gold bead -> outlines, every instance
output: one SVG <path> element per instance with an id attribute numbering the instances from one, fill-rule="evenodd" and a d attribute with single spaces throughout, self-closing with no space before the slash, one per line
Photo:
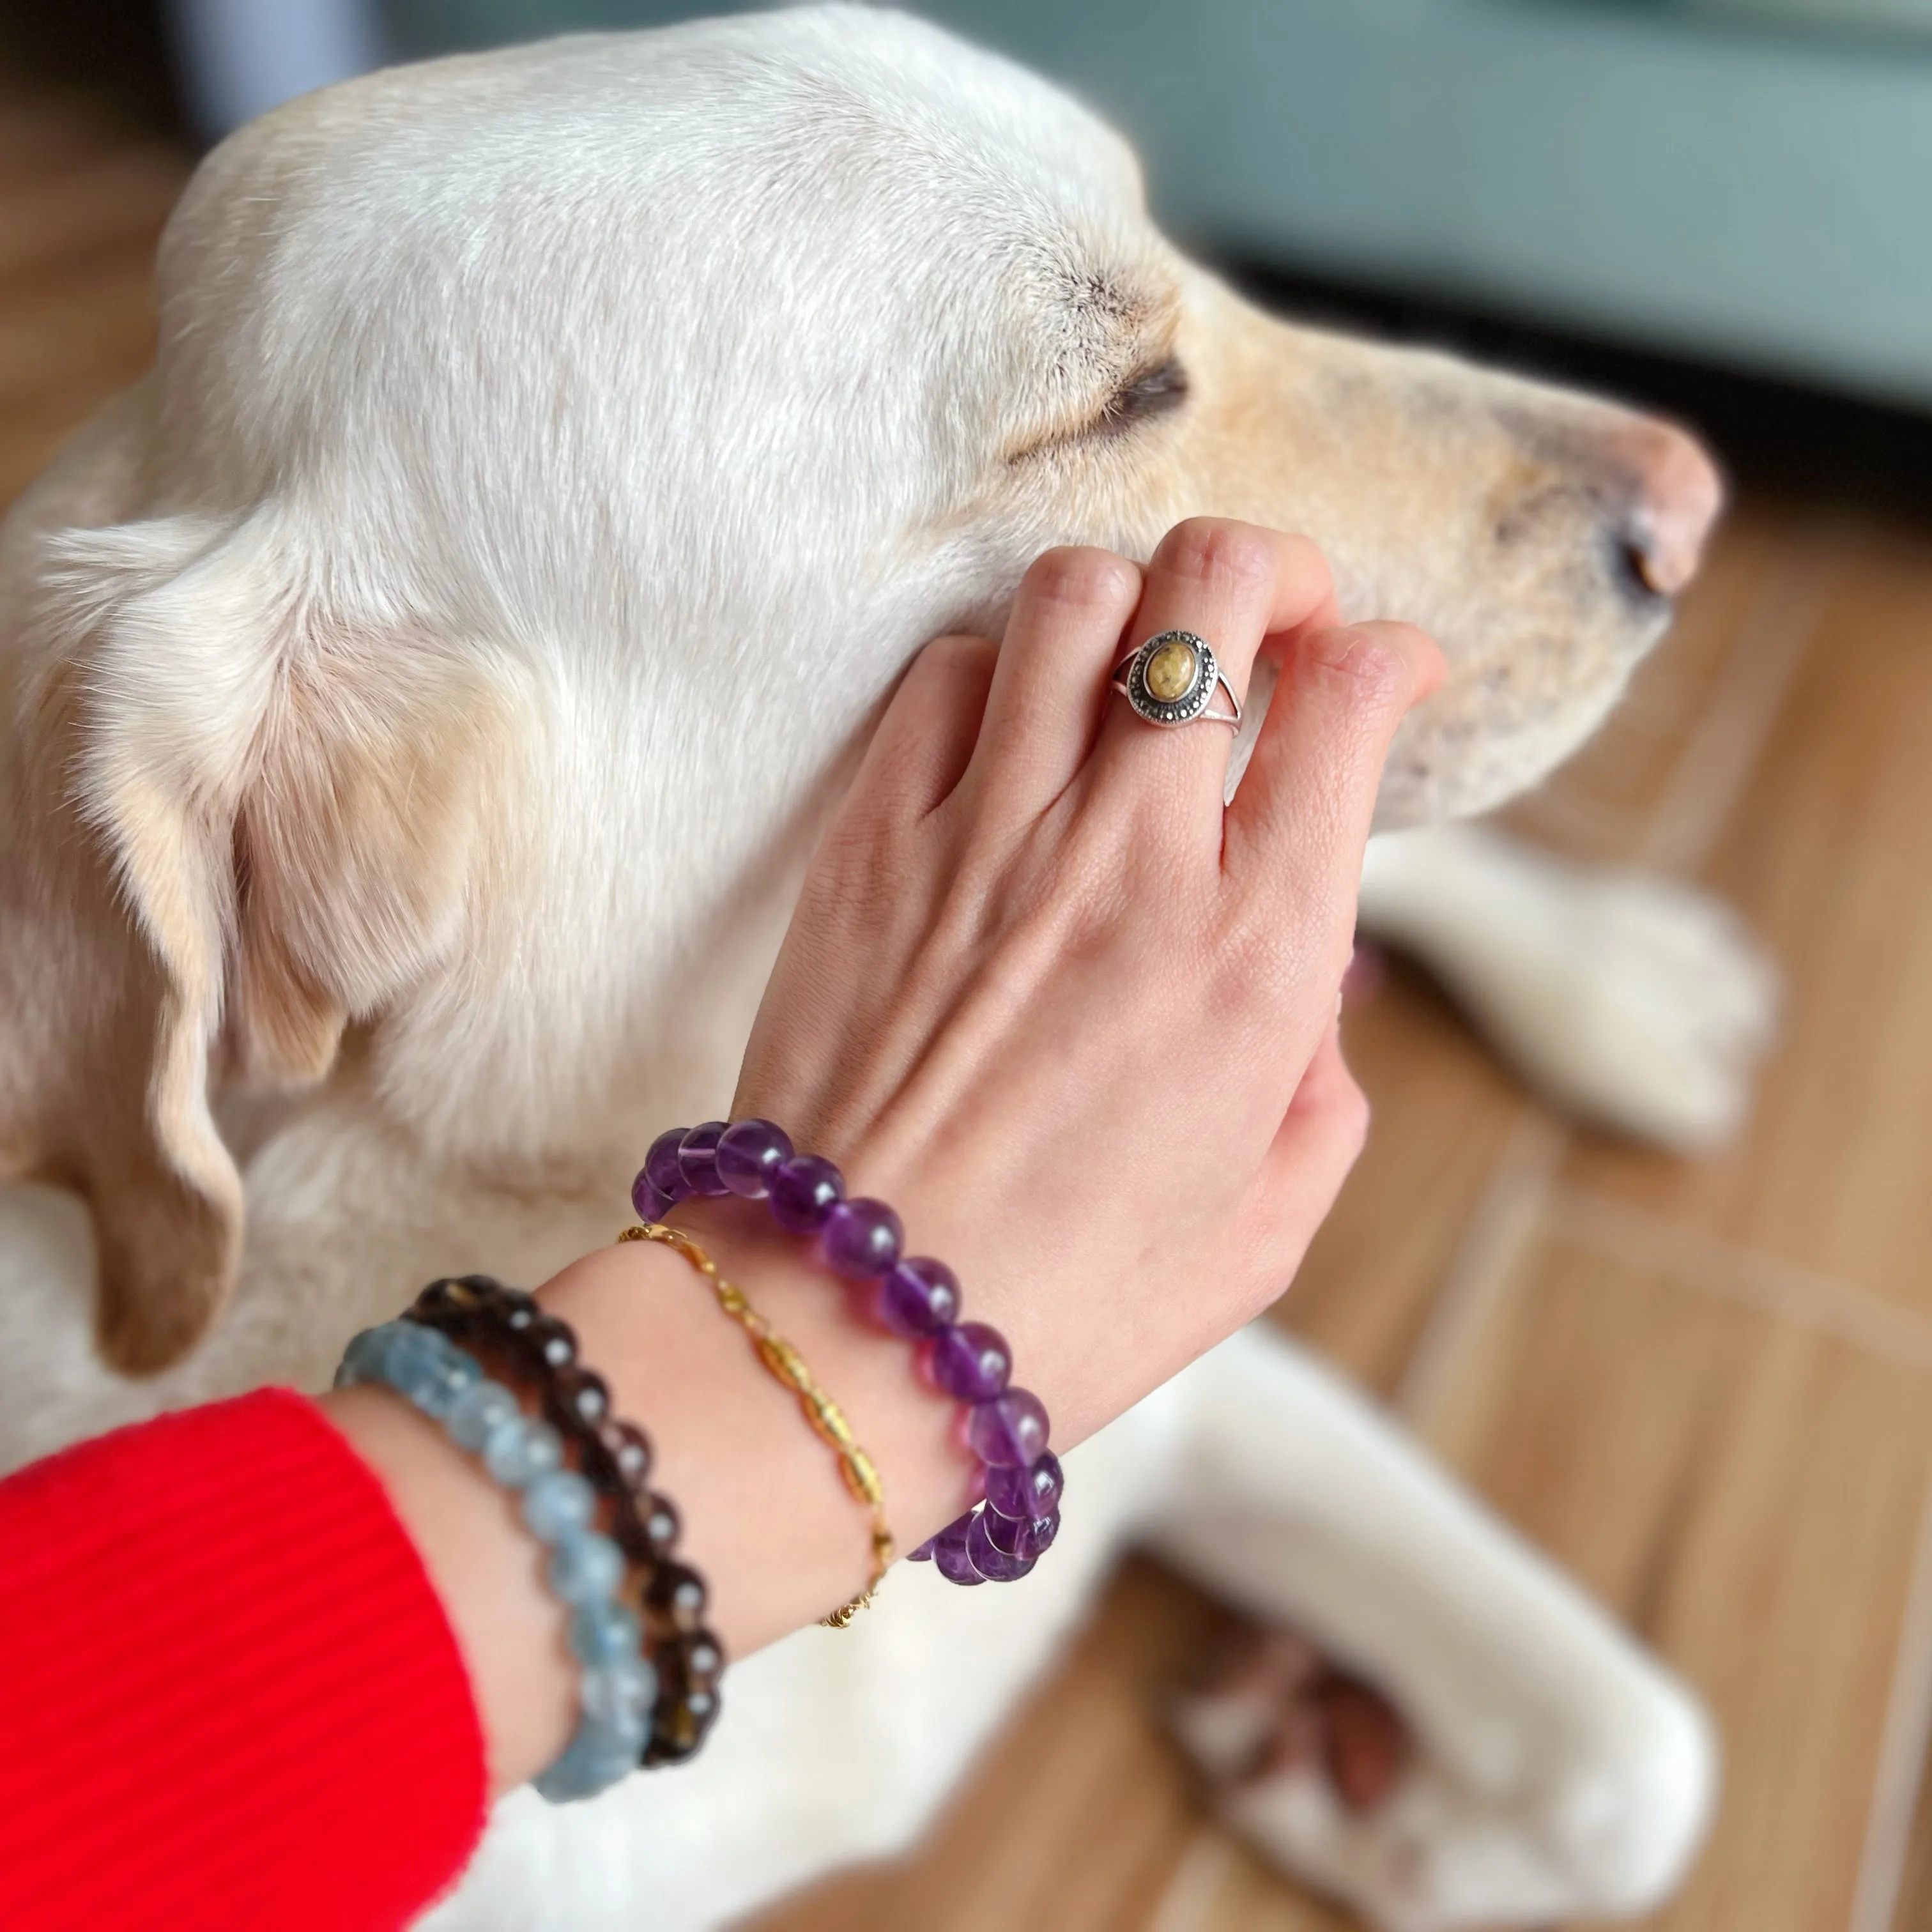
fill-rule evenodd
<path id="1" fill-rule="evenodd" d="M 1178 638 L 1163 645 L 1148 658 L 1143 675 L 1147 689 L 1153 698 L 1163 704 L 1174 704 L 1184 698 L 1192 688 L 1198 674 L 1198 658 L 1193 647 Z"/>

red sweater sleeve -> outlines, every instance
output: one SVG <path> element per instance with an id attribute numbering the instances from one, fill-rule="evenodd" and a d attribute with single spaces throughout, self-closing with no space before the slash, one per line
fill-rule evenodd
<path id="1" fill-rule="evenodd" d="M 377 1478 L 310 1400 L 270 1390 L 134 1426 L 80 1445 L 0 1481 L 0 1925 L 16 1932 L 190 1927 L 203 1932 L 369 1932 L 404 1925 L 457 1875 L 481 1832 L 487 1791 L 483 1741 L 464 1666 L 440 1600 Z"/>

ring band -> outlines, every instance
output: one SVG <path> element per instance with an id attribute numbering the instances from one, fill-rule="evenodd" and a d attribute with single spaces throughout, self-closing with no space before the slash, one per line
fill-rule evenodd
<path id="1" fill-rule="evenodd" d="M 1148 638 L 1114 668 L 1111 688 L 1126 697 L 1136 715 L 1148 723 L 1165 727 L 1203 721 L 1239 728 L 1242 719 L 1240 701 L 1220 668 L 1211 648 L 1198 634 L 1172 629 Z M 1226 692 L 1230 711 L 1210 708 L 1218 691 Z"/>

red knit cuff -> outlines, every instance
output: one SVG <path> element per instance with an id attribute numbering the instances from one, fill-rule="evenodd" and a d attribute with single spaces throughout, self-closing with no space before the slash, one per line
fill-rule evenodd
<path id="1" fill-rule="evenodd" d="M 274 1389 L 162 1418 L 82 1444 L 0 1484 L 0 1924 L 16 1932 L 194 1926 L 199 1932 L 372 1932 L 405 1924 L 454 1878 L 481 1834 L 487 1792 L 484 1742 L 465 1667 L 444 1610 L 380 1480 L 311 1401 Z"/>

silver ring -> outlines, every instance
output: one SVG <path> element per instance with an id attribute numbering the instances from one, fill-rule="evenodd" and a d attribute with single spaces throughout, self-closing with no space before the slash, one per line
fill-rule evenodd
<path id="1" fill-rule="evenodd" d="M 1172 629 L 1150 638 L 1114 668 L 1111 688 L 1126 697 L 1136 714 L 1147 722 L 1165 727 L 1202 722 L 1220 723 L 1238 728 L 1241 721 L 1240 703 L 1220 668 L 1210 647 L 1198 634 Z M 1230 710 L 1209 708 L 1219 691 L 1226 693 Z"/>

